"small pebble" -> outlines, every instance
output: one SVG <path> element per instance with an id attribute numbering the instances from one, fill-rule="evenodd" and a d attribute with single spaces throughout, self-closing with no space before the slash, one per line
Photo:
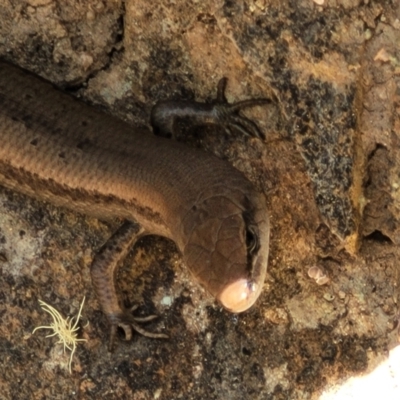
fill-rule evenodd
<path id="1" fill-rule="evenodd" d="M 167 306 L 171 306 L 173 302 L 173 300 L 171 296 L 164 296 L 161 301 L 161 304 Z"/>
<path id="2" fill-rule="evenodd" d="M 308 271 L 308 276 L 313 279 L 315 280 L 318 285 L 323 285 L 327 284 L 330 280 L 328 276 L 318 267 L 316 266 L 312 266 L 314 267 L 310 267 Z"/>
<path id="3" fill-rule="evenodd" d="M 331 302 L 335 299 L 335 296 L 333 294 L 329 293 L 325 293 L 324 296 L 323 296 L 326 301 Z"/>

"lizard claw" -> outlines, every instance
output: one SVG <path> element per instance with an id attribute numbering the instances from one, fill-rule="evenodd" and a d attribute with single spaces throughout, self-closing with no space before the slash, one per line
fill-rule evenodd
<path id="1" fill-rule="evenodd" d="M 123 312 L 116 315 L 109 315 L 108 318 L 110 322 L 111 326 L 110 335 L 110 339 L 108 349 L 111 353 L 113 351 L 118 327 L 122 328 L 125 336 L 125 340 L 130 341 L 132 338 L 133 330 L 140 334 L 146 337 L 158 339 L 167 339 L 169 338 L 166 334 L 149 332 L 144 329 L 140 326 L 140 323 L 148 322 L 153 320 L 158 317 L 155 315 L 151 315 L 144 317 L 135 317 L 130 313 L 139 307 L 135 306 L 128 310 Z"/>
<path id="2" fill-rule="evenodd" d="M 153 108 L 151 114 L 151 124 L 155 134 L 161 136 L 169 138 L 175 136 L 175 121 L 182 118 L 189 119 L 191 124 L 196 125 L 205 125 L 209 124 L 222 126 L 229 133 L 232 129 L 240 131 L 243 135 L 256 137 L 264 139 L 265 135 L 261 132 L 255 123 L 249 119 L 239 114 L 242 109 L 271 103 L 271 99 L 250 99 L 233 103 L 228 103 L 225 95 L 225 91 L 227 83 L 227 78 L 225 77 L 219 81 L 217 88 L 217 96 L 214 102 L 210 103 L 203 103 L 191 101 L 178 101 L 170 100 L 158 102 Z"/>
<path id="3" fill-rule="evenodd" d="M 271 103 L 271 99 L 250 99 L 241 101 L 234 103 L 228 103 L 225 95 L 225 91 L 227 83 L 227 78 L 225 77 L 219 80 L 217 88 L 217 98 L 213 108 L 213 113 L 215 116 L 216 123 L 224 127 L 225 130 L 229 131 L 233 128 L 248 136 L 259 137 L 257 138 L 265 139 L 265 135 L 261 132 L 255 123 L 249 119 L 240 115 L 239 113 L 242 109 Z"/>

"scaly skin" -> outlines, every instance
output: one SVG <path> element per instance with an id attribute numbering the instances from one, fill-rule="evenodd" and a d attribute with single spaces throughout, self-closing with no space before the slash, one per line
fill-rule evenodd
<path id="1" fill-rule="evenodd" d="M 104 114 L 57 90 L 50 84 L 28 73 L 0 61 L 0 184 L 33 197 L 104 219 L 118 217 L 130 222 L 113 236 L 113 246 L 105 246 L 93 262 L 92 277 L 97 295 L 115 333 L 116 326 L 123 326 L 129 339 L 132 328 L 144 333 L 133 320 L 131 315 L 118 304 L 113 275 L 118 262 L 138 237 L 151 234 L 164 236 L 176 242 L 186 264 L 196 279 L 231 312 L 240 312 L 249 308 L 259 296 L 265 278 L 268 254 L 269 226 L 265 199 L 241 173 L 227 163 L 209 154 L 139 130 L 111 116 Z M 155 107 L 156 125 L 163 120 L 167 121 L 167 134 L 173 125 L 176 115 L 193 117 L 197 122 L 218 123 L 231 128 L 240 127 L 254 133 L 255 124 L 237 114 L 240 108 L 266 103 L 262 100 L 251 100 L 231 105 L 226 103 L 223 93 L 226 81 L 220 81 L 217 104 L 164 102 Z"/>

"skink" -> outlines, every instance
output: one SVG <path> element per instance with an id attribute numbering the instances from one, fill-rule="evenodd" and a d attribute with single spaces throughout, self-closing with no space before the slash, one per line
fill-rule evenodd
<path id="1" fill-rule="evenodd" d="M 269 244 L 269 223 L 265 199 L 242 174 L 226 162 L 199 150 L 193 149 L 175 141 L 141 131 L 118 119 L 100 112 L 62 92 L 40 78 L 4 62 L 0 62 L 0 185 L 48 202 L 103 219 L 121 218 L 126 221 L 96 255 L 91 266 L 92 280 L 100 303 L 111 325 L 110 348 L 113 344 L 117 327 L 123 327 L 127 340 L 132 336 L 132 329 L 149 336 L 165 338 L 164 334 L 151 334 L 143 330 L 136 318 L 118 302 L 113 275 L 118 264 L 138 238 L 147 235 L 159 235 L 172 239 L 176 244 L 193 276 L 229 311 L 242 312 L 252 306 L 260 294 L 266 274 Z M 227 104 L 223 94 L 226 81 L 221 80 L 216 104 L 169 102 L 158 103 L 152 111 L 152 126 L 164 136 L 172 135 L 175 118 L 192 117 L 196 122 L 217 123 L 253 134 L 257 131 L 253 123 L 237 113 L 241 108 L 265 103 L 261 100 L 249 100 L 233 104 Z"/>

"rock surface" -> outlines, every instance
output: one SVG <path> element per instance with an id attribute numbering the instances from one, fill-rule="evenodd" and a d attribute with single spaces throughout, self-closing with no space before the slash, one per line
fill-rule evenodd
<path id="1" fill-rule="evenodd" d="M 0 316 L 0 352 L 3 363 L 0 373 L 0 397 L 7 399 L 79 398 L 130 399 L 316 399 L 326 387 L 373 368 L 398 342 L 400 229 L 400 7 L 398 2 L 348 0 L 252 1 L 112 1 L 0 0 L 0 56 L 36 73 L 68 91 L 135 125 L 147 125 L 151 107 L 157 100 L 171 98 L 209 100 L 215 97 L 218 79 L 228 77 L 228 99 L 234 101 L 252 97 L 271 97 L 275 104 L 245 111 L 267 135 L 266 142 L 210 129 L 197 129 L 193 138 L 183 133 L 179 139 L 224 158 L 246 174 L 268 198 L 272 227 L 269 273 L 263 294 L 253 310 L 238 316 L 226 313 L 193 284 L 172 243 L 159 238 L 145 238 L 134 249 L 119 274 L 120 295 L 129 303 L 141 303 L 140 313 L 158 313 L 162 318 L 150 328 L 167 331 L 170 341 L 159 341 L 135 336 L 132 342 L 119 342 L 114 354 L 107 353 L 108 326 L 92 290 L 89 272 L 91 258 L 119 223 L 108 224 L 44 204 L 5 190 L 0 190 Z M 84 294 L 86 298 L 80 336 L 88 341 L 79 343 L 69 375 L 68 356 L 54 338 L 45 338 L 45 331 L 31 332 L 35 327 L 49 324 L 51 317 L 40 309 L 38 299 L 46 301 L 66 316 L 76 315 Z M 309 275 L 310 267 L 330 279 L 318 280 Z"/>

